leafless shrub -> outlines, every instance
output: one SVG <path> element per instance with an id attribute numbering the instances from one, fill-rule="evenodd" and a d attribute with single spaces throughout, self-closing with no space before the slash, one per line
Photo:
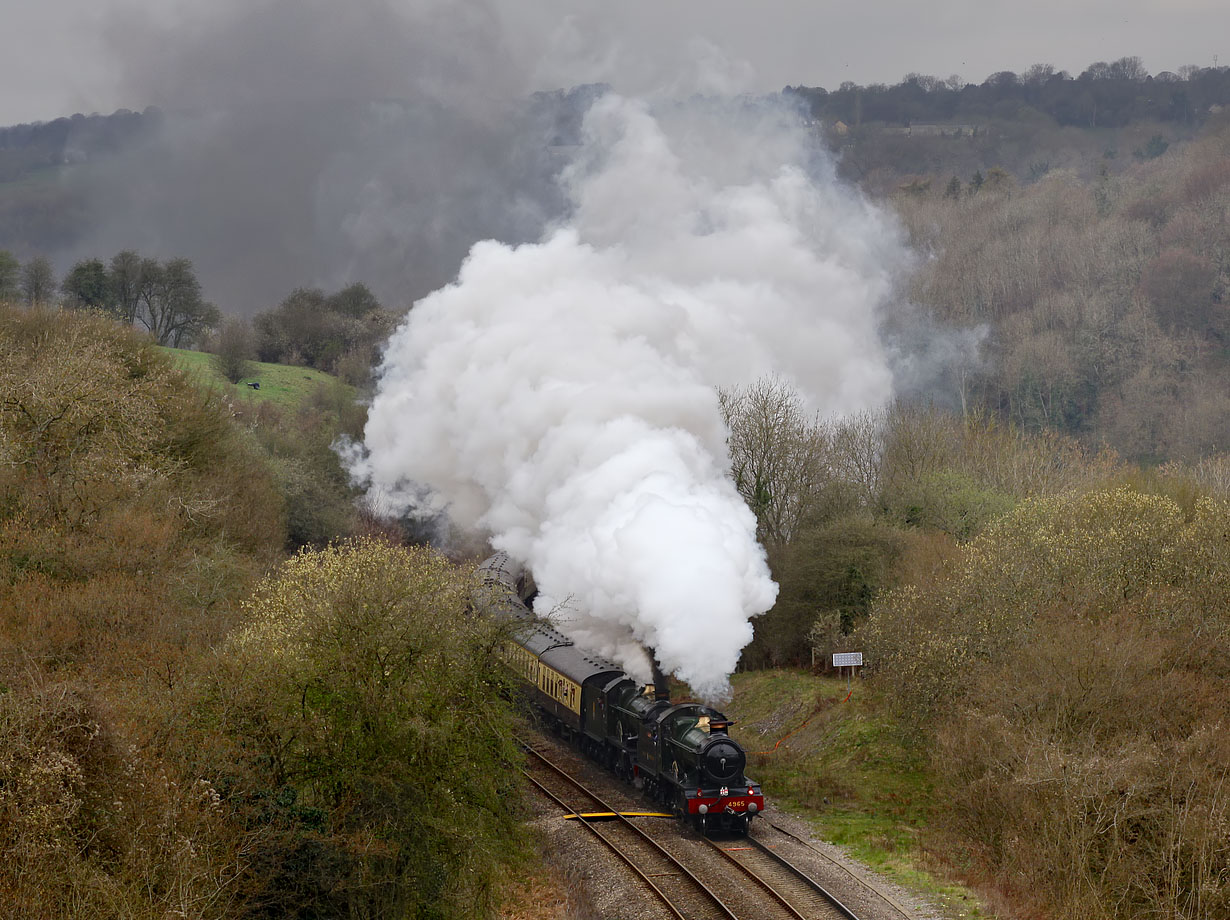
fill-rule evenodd
<path id="1" fill-rule="evenodd" d="M 1048 915 L 1066 918 L 1159 916 L 1212 919 L 1230 911 L 1230 822 L 1226 721 L 1230 714 L 1230 544 L 1230 500 L 1197 494 L 1183 505 L 1170 497 L 1122 487 L 1032 499 L 992 524 L 951 562 L 939 565 L 930 576 L 883 595 L 861 636 L 879 678 L 914 725 L 932 734 L 935 766 L 943 778 L 944 824 L 980 858 L 984 870 L 1012 889 L 1032 891 Z M 1172 468 L 1161 476 L 1178 495 L 1179 472 Z"/>
<path id="2" fill-rule="evenodd" d="M 246 319 L 238 317 L 228 317 L 221 325 L 214 348 L 214 365 L 227 380 L 233 383 L 237 383 L 244 378 L 253 376 L 255 372 L 254 360 L 256 356 L 255 337 L 251 326 Z"/>

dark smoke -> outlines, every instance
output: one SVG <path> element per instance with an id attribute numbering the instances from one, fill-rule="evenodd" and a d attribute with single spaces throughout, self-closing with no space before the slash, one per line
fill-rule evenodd
<path id="1" fill-rule="evenodd" d="M 379 0 L 339 4 L 310 0 L 269 0 L 211 8 L 207 22 L 161 24 L 128 20 L 113 22 L 115 53 L 125 64 L 126 98 L 163 109 L 160 128 L 124 152 L 79 175 L 88 228 L 69 250 L 56 255 L 60 264 L 130 248 L 155 256 L 192 258 L 210 298 L 227 311 L 248 313 L 272 306 L 296 286 L 339 287 L 361 279 L 390 305 L 405 305 L 451 279 L 472 243 L 488 237 L 516 243 L 537 238 L 562 207 L 555 179 L 569 122 L 586 99 L 563 94 L 533 95 L 493 13 L 482 3 L 421 3 L 401 7 Z"/>
<path id="2" fill-rule="evenodd" d="M 669 700 L 671 689 L 670 678 L 664 671 L 656 655 L 647 649 L 646 654 L 650 657 L 655 700 Z"/>

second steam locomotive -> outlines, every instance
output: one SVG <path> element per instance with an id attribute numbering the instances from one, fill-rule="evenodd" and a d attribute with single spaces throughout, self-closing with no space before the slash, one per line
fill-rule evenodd
<path id="1" fill-rule="evenodd" d="M 480 605 L 484 612 L 515 621 L 503 654 L 512 669 L 527 683 L 534 703 L 556 731 L 573 740 L 585 754 L 639 787 L 678 816 L 690 820 L 702 833 L 719 830 L 746 833 L 754 817 L 765 809 L 761 787 L 745 775 L 746 753 L 728 733 L 730 720 L 712 708 L 696 703 L 671 703 L 663 687 L 642 686 L 611 661 L 579 650 L 571 640 L 532 614 L 527 605 L 529 591 L 507 554 L 499 553 L 483 562 L 479 570 L 486 589 Z"/>

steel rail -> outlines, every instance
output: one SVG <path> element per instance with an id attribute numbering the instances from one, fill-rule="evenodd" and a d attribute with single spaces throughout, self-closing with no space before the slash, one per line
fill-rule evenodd
<path id="1" fill-rule="evenodd" d="M 795 833 L 768 819 L 767 824 L 776 831 L 792 839 L 802 846 L 810 850 L 844 873 L 859 886 L 870 891 L 896 911 L 906 920 L 914 920 L 914 914 L 881 889 L 867 880 L 862 878 L 841 862 Z"/>
<path id="2" fill-rule="evenodd" d="M 800 885 L 810 894 L 818 896 L 824 905 L 837 912 L 843 920 L 860 920 L 857 916 L 833 894 L 784 857 L 750 836 L 738 838 L 738 847 L 728 848 L 723 843 L 705 837 L 706 841 L 767 891 L 792 914 L 801 920 L 808 920 L 808 916 L 789 897 L 789 892 L 780 891 L 771 880 L 756 871 L 756 867 L 747 863 L 743 858 L 733 854 L 737 851 L 753 850 L 763 859 L 767 859 L 775 868 L 786 873 L 791 880 Z"/>
<path id="3" fill-rule="evenodd" d="M 738 920 L 717 895 L 701 880 L 641 829 L 543 754 L 523 741 L 523 748 L 551 771 L 598 804 L 601 808 L 614 813 L 619 824 L 631 831 L 654 851 L 681 876 L 685 878 L 708 899 L 715 911 L 727 920 Z M 596 827 L 597 822 L 583 816 L 526 771 L 522 770 L 523 774 L 547 796 L 569 812 L 573 814 L 644 882 L 679 920 L 694 920 L 692 916 L 683 914 L 671 899 L 634 860 Z"/>
<path id="4" fill-rule="evenodd" d="M 773 898 L 789 913 L 798 920 L 808 920 L 805 916 L 781 893 L 767 880 L 758 875 L 754 870 L 732 854 L 722 843 L 707 837 L 701 837 L 704 841 L 717 850 L 728 860 L 734 863 L 739 870 L 768 893 Z M 745 848 L 750 845 L 750 837 L 745 837 L 738 840 L 740 847 Z"/>

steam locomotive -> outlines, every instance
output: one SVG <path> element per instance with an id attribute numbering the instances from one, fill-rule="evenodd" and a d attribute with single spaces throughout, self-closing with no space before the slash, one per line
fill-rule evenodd
<path id="1" fill-rule="evenodd" d="M 695 703 L 670 703 L 663 679 L 655 685 L 641 686 L 607 658 L 588 654 L 529 610 L 534 588 L 505 553 L 497 553 L 478 567 L 483 587 L 476 607 L 488 614 L 515 621 L 503 650 L 505 661 L 528 686 L 532 700 L 549 725 L 593 759 L 640 788 L 654 800 L 692 823 L 703 833 L 719 831 L 747 832 L 754 817 L 765 808 L 760 786 L 744 774 L 746 754 L 728 732 L 731 721 L 714 709 Z"/>

